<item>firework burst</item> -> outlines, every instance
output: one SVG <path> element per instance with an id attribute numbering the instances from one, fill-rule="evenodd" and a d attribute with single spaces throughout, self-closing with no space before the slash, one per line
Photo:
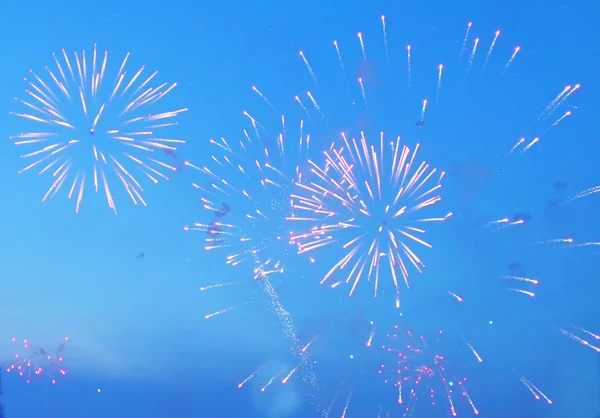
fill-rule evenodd
<path id="1" fill-rule="evenodd" d="M 59 344 L 55 351 L 51 353 L 40 347 L 36 349 L 32 348 L 28 340 L 24 340 L 20 342 L 13 338 L 11 343 L 20 345 L 20 349 L 18 353 L 14 355 L 12 362 L 6 369 L 7 373 L 17 374 L 25 379 L 26 383 L 30 384 L 33 378 L 39 378 L 46 377 L 50 379 L 52 384 L 56 384 L 58 375 L 63 376 L 67 374 L 63 366 L 63 354 L 68 337 L 65 337 L 63 343 Z"/>
<path id="2" fill-rule="evenodd" d="M 38 129 L 28 129 L 12 138 L 17 146 L 29 149 L 20 155 L 28 163 L 20 172 L 33 171 L 51 176 L 51 184 L 44 195 L 42 201 L 52 198 L 63 188 L 69 198 L 75 199 L 75 212 L 79 211 L 85 190 L 91 186 L 95 192 L 102 191 L 110 208 L 116 213 L 116 207 L 111 186 L 111 178 L 121 185 L 133 203 L 147 205 L 143 197 L 143 179 L 155 184 L 160 180 L 167 180 L 176 167 L 163 157 L 172 155 L 184 141 L 159 134 L 163 129 L 177 124 L 175 118 L 187 108 L 149 113 L 151 109 L 176 87 L 178 83 L 154 85 L 154 79 L 158 72 L 148 73 L 144 65 L 130 74 L 126 69 L 129 53 L 123 58 L 113 77 L 107 51 L 98 54 L 95 44 L 92 53 L 80 52 L 69 55 L 65 50 L 54 56 L 54 68 L 46 67 L 43 76 L 31 71 L 26 83 L 25 98 L 14 98 L 25 109 L 11 114 L 37 125 Z"/>
<path id="3" fill-rule="evenodd" d="M 268 133 L 260 122 L 247 112 L 243 112 L 250 123 L 249 129 L 244 129 L 239 137 L 231 140 L 224 138 L 209 140 L 213 150 L 210 163 L 201 167 L 189 162 L 184 163 L 199 172 L 203 178 L 192 184 L 199 192 L 203 207 L 208 213 L 209 222 L 198 222 L 184 229 L 205 233 L 205 250 L 226 249 L 226 263 L 235 266 L 247 260 L 254 264 L 255 278 L 283 272 L 290 234 L 285 228 L 285 218 L 290 212 L 289 196 L 291 187 L 302 180 L 300 164 L 309 151 L 310 137 L 303 129 L 305 123 L 300 120 L 298 134 L 289 134 L 285 124 L 285 117 L 281 115 L 281 125 L 277 134 Z"/>
<path id="4" fill-rule="evenodd" d="M 301 369 L 300 377 L 310 388 L 312 397 L 319 383 L 312 370 L 302 342 L 296 332 L 293 318 L 281 302 L 277 289 L 277 285 L 284 272 L 288 256 L 296 256 L 296 251 L 290 251 L 290 236 L 285 219 L 290 213 L 289 194 L 294 184 L 303 181 L 302 166 L 310 149 L 310 135 L 304 129 L 304 122 L 300 120 L 289 127 L 286 120 L 257 88 L 253 89 L 278 115 L 278 126 L 268 129 L 248 112 L 242 112 L 249 124 L 236 139 L 211 139 L 210 144 L 213 148 L 210 163 L 200 167 L 188 161 L 184 164 L 200 173 L 202 179 L 192 184 L 199 194 L 208 222 L 197 222 L 190 226 L 186 226 L 184 230 L 202 232 L 205 236 L 205 249 L 209 251 L 224 251 L 226 263 L 231 266 L 252 266 L 254 289 L 265 295 L 268 307 L 278 318 L 283 332 L 290 344 L 289 353 L 297 363 L 295 367 L 278 370 L 267 379 L 262 387 L 263 392 L 279 379 L 285 384 Z M 254 301 L 254 296 L 241 304 L 223 308 L 206 315 L 207 319 L 225 313 Z M 243 283 L 218 283 L 201 289 L 205 290 Z M 256 371 L 240 384 L 240 388 L 260 372 Z"/>
<path id="5" fill-rule="evenodd" d="M 411 151 L 407 145 L 401 146 L 400 137 L 388 143 L 381 134 L 377 145 L 369 144 L 363 132 L 360 139 L 349 139 L 342 133 L 344 146 L 325 153 L 325 168 L 310 161 L 315 179 L 305 184 L 297 183 L 300 193 L 292 195 L 295 214 L 287 219 L 294 221 L 323 222 L 308 232 L 294 235 L 293 240 L 299 242 L 299 253 L 306 253 L 324 246 L 338 243 L 345 253 L 323 277 L 321 285 L 336 272 L 345 268 L 349 270 L 345 278 L 333 283 L 332 288 L 342 283 L 349 283 L 351 287 L 349 294 L 353 294 L 361 278 L 373 281 L 374 297 L 378 294 L 381 265 L 388 265 L 394 287 L 396 307 L 400 308 L 400 293 L 399 276 L 409 287 L 407 263 L 420 272 L 424 265 L 417 253 L 411 248 L 412 244 L 431 247 L 422 237 L 426 230 L 421 226 L 427 222 L 442 221 L 452 214 L 441 217 L 420 217 L 417 212 L 435 204 L 441 199 L 439 192 L 444 172 L 438 173 L 424 161 L 420 163 L 416 160 L 419 144 Z"/>
<path id="6" fill-rule="evenodd" d="M 423 336 L 415 337 L 411 331 L 402 332 L 396 324 L 392 333 L 387 334 L 381 348 L 387 352 L 388 357 L 380 366 L 378 372 L 386 383 L 392 384 L 397 392 L 397 403 L 404 407 L 405 416 L 411 416 L 419 399 L 426 398 L 432 405 L 436 405 L 441 395 L 450 415 L 456 416 L 456 395 L 462 395 L 468 402 L 474 414 L 480 414 L 465 387 L 466 377 L 460 377 L 455 375 L 448 369 L 444 355 L 440 351 L 440 339 L 443 335 L 443 331 L 438 331 L 437 335 L 430 341 Z"/>
<path id="7" fill-rule="evenodd" d="M 524 114 L 521 88 L 513 91 L 507 85 L 523 51 L 519 46 L 506 46 L 500 31 L 490 31 L 488 39 L 471 36 L 475 28 L 469 22 L 462 47 L 465 58 L 457 67 L 430 61 L 427 71 L 414 71 L 424 63 L 420 48 L 407 45 L 402 56 L 395 56 L 389 21 L 381 17 L 385 62 L 377 74 L 373 51 L 378 49 L 368 32 L 359 33 L 354 43 L 336 40 L 331 51 L 341 83 L 325 83 L 324 69 L 310 57 L 324 55 L 306 50 L 299 52 L 299 63 L 306 69 L 305 86 L 292 98 L 309 123 L 318 127 L 331 123 L 350 128 L 325 151 L 322 163 L 310 160 L 307 175 L 290 194 L 293 213 L 287 218 L 295 230 L 290 240 L 300 253 L 305 253 L 316 263 L 318 254 L 328 265 L 320 277 L 334 287 L 348 283 L 352 295 L 361 281 L 369 281 L 375 296 L 386 291 L 382 283 L 392 283 L 397 308 L 400 304 L 400 282 L 407 286 L 409 271 L 422 271 L 420 249 L 432 246 L 423 234 L 431 221 L 443 221 L 451 215 L 448 211 L 428 213 L 439 200 L 444 172 L 433 167 L 449 167 L 453 171 L 444 180 L 446 196 L 458 190 L 448 190 L 447 184 L 468 176 L 485 180 L 492 175 L 504 175 L 509 165 L 516 165 L 524 155 L 558 132 L 557 126 L 565 124 L 577 107 L 561 110 L 582 86 L 578 84 L 568 85 L 549 101 L 537 117 Z M 463 314 L 452 316 L 452 321 L 472 320 L 474 309 L 487 310 L 491 304 L 489 293 L 474 295 L 470 288 L 485 282 L 478 279 L 468 284 L 463 280 L 456 288 L 443 290 L 444 303 L 460 305 Z M 538 298 L 538 279 L 511 270 L 508 275 L 504 263 L 502 273 L 492 273 L 511 295 L 524 301 Z M 485 223 L 475 233 L 480 238 L 496 233 L 511 235 L 526 227 L 531 216 L 516 215 Z M 437 379 L 451 412 L 456 412 L 447 385 L 450 380 L 441 370 L 442 356 L 434 353 L 421 362 L 427 366 L 410 372 Z M 597 345 L 585 335 L 559 328 L 561 334 L 595 351 Z M 482 361 L 478 343 L 461 335 L 462 343 L 478 362 Z M 465 380 L 453 377 L 454 392 L 467 398 L 474 413 L 478 411 L 461 383 Z M 520 375 L 519 381 L 539 398 L 548 399 L 532 382 Z M 420 142 L 436 154 L 427 163 L 419 158 Z M 393 125 L 393 131 L 403 134 L 402 140 L 374 133 L 372 127 L 388 132 Z M 466 154 L 476 154 L 478 158 L 487 158 L 484 169 L 474 166 Z M 462 139 L 467 135 L 487 139 L 484 147 L 478 140 L 475 148 Z M 357 62 L 357 77 L 354 82 L 348 75 L 352 54 Z M 346 398 L 343 417 L 356 390 L 350 390 L 334 399 Z M 491 308 L 490 317 L 502 318 L 505 306 Z M 593 187 L 574 196 L 570 201 L 595 193 L 598 189 Z M 476 322 L 489 327 L 495 322 L 478 314 Z M 512 114 L 497 105 L 513 103 Z M 409 355 L 422 358 L 428 350 L 422 349 Z M 516 316 L 524 315 L 513 302 L 511 311 Z M 501 125 L 511 126 L 507 133 L 494 129 Z M 373 345 L 377 335 L 372 332 L 368 339 Z M 509 132 L 517 126 L 523 126 L 522 132 Z M 428 302 L 432 295 L 431 285 L 428 289 Z M 442 287 L 450 284 L 451 280 L 443 280 Z M 579 246 L 598 245 L 590 241 Z M 355 126 L 360 135 L 350 132 Z M 440 274 L 447 274 L 447 265 Z M 444 103 L 451 96 L 451 104 Z"/>

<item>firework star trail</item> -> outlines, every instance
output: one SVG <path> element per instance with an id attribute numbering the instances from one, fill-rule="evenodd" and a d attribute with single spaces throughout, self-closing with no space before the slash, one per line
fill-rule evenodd
<path id="1" fill-rule="evenodd" d="M 177 85 L 178 83 L 154 85 L 154 79 L 158 72 L 149 73 L 144 66 L 129 74 L 126 70 L 129 52 L 121 62 L 115 75 L 109 71 L 112 60 L 108 60 L 108 51 L 99 54 L 95 44 L 91 54 L 75 52 L 71 56 L 64 50 L 54 57 L 54 67 L 46 67 L 43 76 L 32 71 L 25 81 L 27 85 L 24 98 L 14 98 L 24 110 L 10 113 L 37 126 L 39 130 L 26 130 L 12 138 L 17 146 L 29 149 L 20 155 L 27 163 L 20 172 L 37 170 L 38 174 L 51 176 L 51 184 L 41 201 L 54 197 L 61 188 L 66 189 L 69 198 L 75 198 L 75 211 L 79 212 L 85 189 L 91 186 L 95 192 L 102 190 L 110 208 L 117 213 L 110 177 L 120 184 L 133 203 L 144 205 L 142 179 L 156 184 L 160 180 L 167 180 L 176 167 L 162 160 L 165 152 L 173 152 L 186 141 L 157 134 L 164 129 L 179 124 L 174 119 L 188 108 L 151 113 Z"/>

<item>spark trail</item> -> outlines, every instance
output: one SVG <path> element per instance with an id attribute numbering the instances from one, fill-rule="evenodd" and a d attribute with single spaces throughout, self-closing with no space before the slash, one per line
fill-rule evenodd
<path id="1" fill-rule="evenodd" d="M 378 373 L 387 384 L 392 384 L 396 390 L 397 404 L 404 407 L 405 416 L 410 416 L 414 410 L 417 400 L 422 397 L 429 400 L 432 405 L 436 404 L 439 396 L 443 396 L 449 412 L 453 417 L 457 415 L 455 400 L 462 398 L 466 400 L 474 414 L 480 414 L 465 386 L 466 378 L 454 376 L 450 371 L 444 356 L 440 351 L 441 347 L 440 341 L 443 335 L 441 329 L 430 342 L 423 336 L 415 337 L 411 331 L 401 331 L 399 326 L 395 325 L 392 332 L 385 335 L 385 343 L 380 346 L 387 354 L 379 368 Z M 464 342 L 473 350 L 467 341 Z"/>

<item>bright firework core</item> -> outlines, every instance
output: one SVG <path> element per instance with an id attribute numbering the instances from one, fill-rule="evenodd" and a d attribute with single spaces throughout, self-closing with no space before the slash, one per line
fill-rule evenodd
<path id="1" fill-rule="evenodd" d="M 354 293 L 360 279 L 366 276 L 368 281 L 374 281 L 374 297 L 379 291 L 380 267 L 388 265 L 395 291 L 396 306 L 400 307 L 399 274 L 408 288 L 408 263 L 420 272 L 424 265 L 413 248 L 414 244 L 431 247 L 422 237 L 425 232 L 421 225 L 426 222 L 445 220 L 449 216 L 434 218 L 421 218 L 416 212 L 440 201 L 439 191 L 444 172 L 438 173 L 424 161 L 419 164 L 416 160 L 419 143 L 412 150 L 406 145 L 401 146 L 399 137 L 394 141 L 386 142 L 382 132 L 378 141 L 370 143 L 362 131 L 360 139 L 349 139 L 342 133 L 343 142 L 341 146 L 336 145 L 324 153 L 325 161 L 323 168 L 311 161 L 313 178 L 304 183 L 297 183 L 299 193 L 291 195 L 294 214 L 289 220 L 310 222 L 309 232 L 299 233 L 291 238 L 299 244 L 299 253 L 306 253 L 321 247 L 335 245 L 341 247 L 342 255 L 321 280 L 322 284 L 337 271 L 346 269 L 347 273 L 333 283 L 332 288 L 344 283 L 351 284 L 350 295 Z M 387 259 L 382 266 L 382 257 Z"/>

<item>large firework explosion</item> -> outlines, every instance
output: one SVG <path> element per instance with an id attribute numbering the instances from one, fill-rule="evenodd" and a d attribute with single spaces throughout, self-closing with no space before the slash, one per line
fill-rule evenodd
<path id="1" fill-rule="evenodd" d="M 144 65 L 129 73 L 126 67 L 130 54 L 113 66 L 108 58 L 108 51 L 98 52 L 95 44 L 90 54 L 85 51 L 69 53 L 63 49 L 60 54 L 53 54 L 53 66 L 47 66 L 41 74 L 30 71 L 24 98 L 14 98 L 23 109 L 10 113 L 27 122 L 22 132 L 12 138 L 19 148 L 28 148 L 21 156 L 27 164 L 18 172 L 32 171 L 49 176 L 51 183 L 41 201 L 52 198 L 62 189 L 70 199 L 75 199 L 75 211 L 79 212 L 85 190 L 102 191 L 109 207 L 117 213 L 112 185 L 113 181 L 119 184 L 134 204 L 146 205 L 143 195 L 144 182 L 157 183 L 168 178 L 177 168 L 172 160 L 178 147 L 186 141 L 158 133 L 177 124 L 175 117 L 188 109 L 156 110 L 178 83 L 155 84 L 158 71 L 150 73 Z"/>
<path id="2" fill-rule="evenodd" d="M 296 183 L 302 182 L 305 161 L 310 151 L 311 138 L 302 118 L 290 123 L 282 113 L 270 118 L 271 124 L 254 118 L 250 112 L 244 111 L 242 115 L 248 125 L 233 138 L 210 139 L 210 145 L 213 152 L 208 163 L 202 166 L 189 162 L 184 164 L 200 174 L 192 185 L 200 197 L 203 209 L 202 220 L 184 228 L 189 231 L 202 233 L 205 249 L 216 254 L 224 254 L 224 260 L 232 272 L 248 279 L 223 282 L 219 277 L 201 287 L 201 291 L 211 291 L 225 287 L 237 289 L 239 293 L 249 296 L 236 304 L 223 307 L 204 316 L 209 319 L 257 301 L 266 302 L 268 309 L 278 317 L 283 332 L 289 343 L 289 354 L 281 369 L 265 371 L 265 366 L 246 377 L 239 387 L 244 387 L 246 382 L 267 376 L 261 387 L 263 391 L 280 379 L 285 384 L 298 370 L 302 370 L 302 380 L 314 390 L 319 386 L 305 351 L 306 342 L 297 335 L 293 318 L 281 302 L 278 289 L 283 282 L 303 275 L 299 269 L 286 269 L 296 254 L 291 237 L 292 232 L 287 230 L 285 220 L 290 214 L 289 193 Z M 252 87 L 253 91 L 260 95 L 258 88 Z M 296 364 L 287 368 L 289 361 Z"/>
<path id="3" fill-rule="evenodd" d="M 441 199 L 441 182 L 452 184 L 445 193 L 471 200 L 474 190 L 467 177 L 476 177 L 475 185 L 511 175 L 527 155 L 555 135 L 555 128 L 572 115 L 571 96 L 581 88 L 577 82 L 562 88 L 545 104 L 540 103 L 541 113 L 529 114 L 510 85 L 522 48 L 503 45 L 499 31 L 492 31 L 482 54 L 483 40 L 474 37 L 471 23 L 454 53 L 461 58 L 455 68 L 438 63 L 424 63 L 415 46 L 390 44 L 384 17 L 379 35 L 359 33 L 353 49 L 351 41 L 334 41 L 329 53 L 339 68 L 323 67 L 327 52 L 317 51 L 318 60 L 312 61 L 306 49 L 298 55 L 308 73 L 304 82 L 295 72 L 291 77 L 305 87 L 295 85 L 289 99 L 313 129 L 311 150 L 324 156 L 309 159 L 301 181 L 294 180 L 295 189 L 290 192 L 289 243 L 301 254 L 307 253 L 322 284 L 328 280 L 333 288 L 348 282 L 350 295 L 355 293 L 359 280 L 371 281 L 371 296 L 386 292 L 386 282 L 398 308 L 411 312 L 427 310 L 428 317 L 445 329 L 444 323 L 451 323 L 448 333 L 457 335 L 461 349 L 470 355 L 475 368 L 487 358 L 486 364 L 505 358 L 498 347 L 480 347 L 487 339 L 480 336 L 494 331 L 501 340 L 525 328 L 555 331 L 596 351 L 598 336 L 585 328 L 564 324 L 564 319 L 546 318 L 538 305 L 529 305 L 529 299 L 536 299 L 540 282 L 530 267 L 504 259 L 504 269 L 487 269 L 484 280 L 464 280 L 472 271 L 459 267 L 477 255 L 466 257 L 458 268 L 436 268 L 435 282 L 426 272 L 427 283 L 407 292 L 400 305 L 400 287 L 412 285 L 408 278 L 410 270 L 422 271 L 424 262 L 412 246 L 427 247 L 437 240 L 422 238 L 431 222 L 446 220 L 454 210 L 462 220 L 464 210 L 451 207 L 419 217 L 420 209 L 427 209 Z M 446 234 L 468 235 L 476 255 L 482 249 L 500 253 L 499 238 L 509 239 L 512 247 L 521 247 L 520 230 L 529 224 L 532 215 L 507 204 L 488 213 L 509 210 L 465 228 L 464 220 L 448 223 Z M 434 401 L 452 414 L 458 414 L 453 397 L 459 394 L 467 400 L 466 408 L 477 414 L 476 397 L 461 389 L 449 396 L 444 378 L 440 392 L 446 401 Z M 528 240 L 537 249 L 555 245 L 570 247 L 594 246 L 597 242 L 578 242 L 571 238 L 551 238 L 540 234 L 542 241 Z M 544 389 L 515 370 L 513 376 L 535 398 L 551 402 Z M 373 327 L 365 336 L 365 346 L 382 345 L 387 335 Z M 265 91 L 254 90 L 272 112 L 281 106 Z M 485 137 L 486 143 L 474 149 L 461 138 Z M 359 388 L 353 387 L 347 394 L 343 417 L 351 412 L 350 401 Z M 566 203 L 599 191 L 595 186 L 561 202 Z M 358 77 L 352 82 L 348 70 L 350 61 L 356 61 Z M 432 310 L 417 302 L 424 293 L 437 309 Z M 433 369 L 441 367 L 435 356 L 428 367 L 432 378 L 439 375 Z M 493 127 L 509 125 L 513 138 Z M 430 260 L 440 256 L 439 252 L 428 250 Z M 524 258 L 534 250 L 522 250 L 517 256 Z M 506 111 L 507 102 L 512 104 L 514 115 Z M 439 226 L 436 238 L 445 241 Z M 254 128 L 260 118 L 249 117 Z M 426 155 L 421 158 L 414 156 L 417 149 Z M 402 413 L 412 415 L 413 404 Z M 381 63 L 381 72 L 375 72 L 376 63 Z M 508 321 L 508 317 L 519 322 L 519 327 Z M 307 351 L 319 346 L 316 340 Z M 432 71 L 415 71 L 424 66 Z"/>

